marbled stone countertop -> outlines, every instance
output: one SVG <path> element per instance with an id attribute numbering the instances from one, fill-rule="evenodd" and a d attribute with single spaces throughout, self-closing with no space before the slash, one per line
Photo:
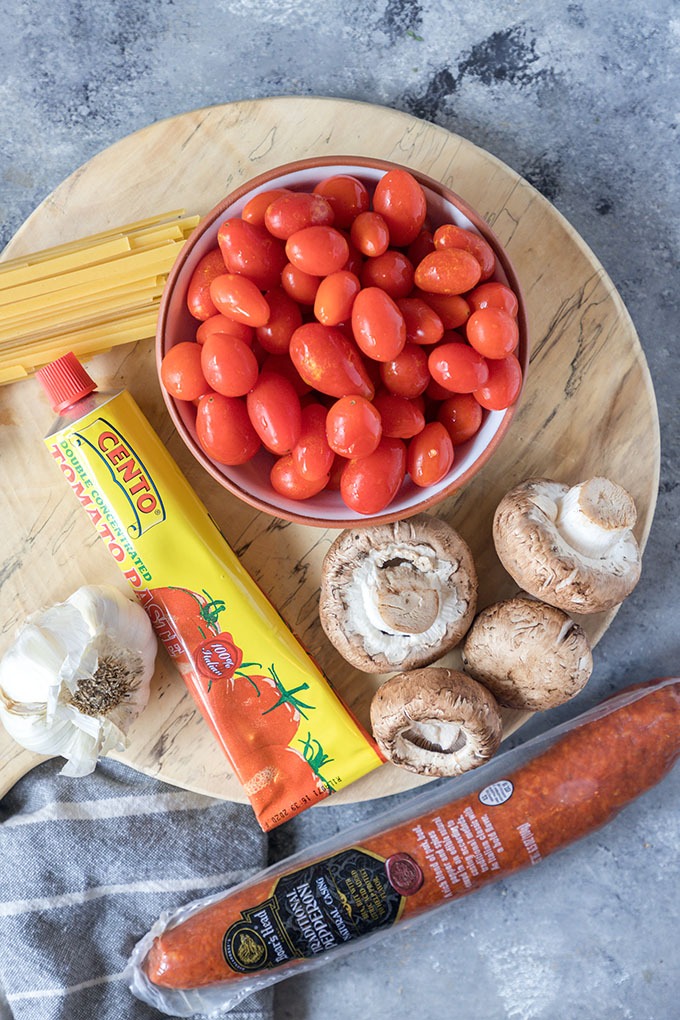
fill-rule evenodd
<path id="1" fill-rule="evenodd" d="M 680 9 L 672 0 L 615 3 L 503 0 L 486 6 L 470 0 L 332 0 L 316 5 L 301 0 L 91 0 L 0 0 L 0 139 L 0 218 L 3 244 L 47 193 L 96 152 L 149 123 L 193 108 L 268 95 L 324 95 L 382 104 L 434 121 L 491 152 L 529 180 L 568 219 L 601 261 L 632 315 L 648 362 L 657 395 L 662 441 L 661 478 L 656 515 L 645 556 L 642 580 L 596 649 L 594 677 L 574 702 L 532 720 L 516 737 L 517 742 L 573 715 L 626 683 L 677 672 L 680 667 L 678 328 L 678 226 L 680 222 L 678 125 Z M 356 955 L 277 987 L 276 1020 L 450 1015 L 467 1020 L 673 1020 L 678 1017 L 680 902 L 680 770 L 605 828 L 536 869 L 486 890 Z M 273 859 L 376 812 L 375 804 L 311 811 L 283 827 L 270 841 Z"/>

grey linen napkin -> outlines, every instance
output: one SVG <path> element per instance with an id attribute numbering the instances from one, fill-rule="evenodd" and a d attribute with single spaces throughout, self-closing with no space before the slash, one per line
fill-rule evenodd
<path id="1" fill-rule="evenodd" d="M 73 779 L 58 775 L 62 761 L 45 762 L 23 778 L 0 803 L 0 983 L 7 1001 L 3 1007 L 0 994 L 0 1019 L 25 1020 L 157 1020 L 164 1015 L 133 997 L 121 976 L 133 947 L 163 912 L 235 884 L 266 865 L 267 844 L 250 808 L 193 794 L 138 774 L 122 764 L 104 759 L 91 776 Z M 245 999 L 227 1015 L 234 1020 L 272 1020 L 271 989 Z"/>

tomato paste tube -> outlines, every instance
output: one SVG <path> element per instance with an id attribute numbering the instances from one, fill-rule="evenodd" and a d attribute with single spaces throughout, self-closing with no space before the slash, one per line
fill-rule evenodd
<path id="1" fill-rule="evenodd" d="M 246 791 L 262 829 L 269 830 L 380 765 L 383 760 L 372 738 L 363 730 L 236 557 L 143 414 L 127 391 L 111 396 L 94 393 L 95 384 L 71 354 L 37 373 L 58 412 L 65 414 L 46 441 L 51 454 L 140 601 Z"/>
<path id="2" fill-rule="evenodd" d="M 680 678 L 653 681 L 627 690 L 571 722 L 498 757 L 466 776 L 448 781 L 433 793 L 420 794 L 403 806 L 317 847 L 315 852 L 296 855 L 227 892 L 196 901 L 160 920 L 135 948 L 128 970 L 131 991 L 160 1010 L 178 1016 L 230 1008 L 253 991 L 365 945 L 365 938 L 386 933 L 389 929 L 540 860 L 608 822 L 626 804 L 662 779 L 680 753 Z"/>

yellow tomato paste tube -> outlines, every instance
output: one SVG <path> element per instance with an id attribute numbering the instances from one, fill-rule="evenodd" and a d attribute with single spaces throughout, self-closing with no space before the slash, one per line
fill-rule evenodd
<path id="1" fill-rule="evenodd" d="M 383 760 L 374 742 L 355 719 L 234 554 L 132 397 L 126 391 L 110 396 L 94 393 L 95 385 L 73 355 L 68 355 L 37 373 L 56 410 L 63 415 L 46 441 L 53 458 L 136 594 L 246 791 L 262 829 L 269 830 L 380 765 Z"/>

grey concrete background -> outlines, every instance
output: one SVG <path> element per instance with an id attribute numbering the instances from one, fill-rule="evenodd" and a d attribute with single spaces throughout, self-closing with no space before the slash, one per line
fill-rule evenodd
<path id="1" fill-rule="evenodd" d="M 79 0 L 1 0 L 0 5 L 0 241 L 4 244 L 29 213 L 62 179 L 102 148 L 150 122 L 197 107 L 268 95 L 326 95 L 384 104 L 436 122 L 487 149 L 528 179 L 563 213 L 601 260 L 633 317 L 652 372 L 662 430 L 662 470 L 658 506 L 639 585 L 596 650 L 594 675 L 584 693 L 564 707 L 536 718 L 516 736 L 516 743 L 569 717 L 629 682 L 677 672 L 680 667 L 678 540 L 680 448 L 678 421 L 678 131 L 680 8 L 674 0 L 557 3 L 553 0 L 437 0 L 328 0 L 323 4 L 294 0 Z M 277 987 L 276 1020 L 455 1015 L 461 1020 L 677 1020 L 680 971 L 680 822 L 677 811 L 680 769 L 633 805 L 610 826 L 531 871 L 475 895 L 359 954 Z M 272 860 L 379 811 L 383 803 L 312 811 L 280 829 L 271 840 Z"/>

